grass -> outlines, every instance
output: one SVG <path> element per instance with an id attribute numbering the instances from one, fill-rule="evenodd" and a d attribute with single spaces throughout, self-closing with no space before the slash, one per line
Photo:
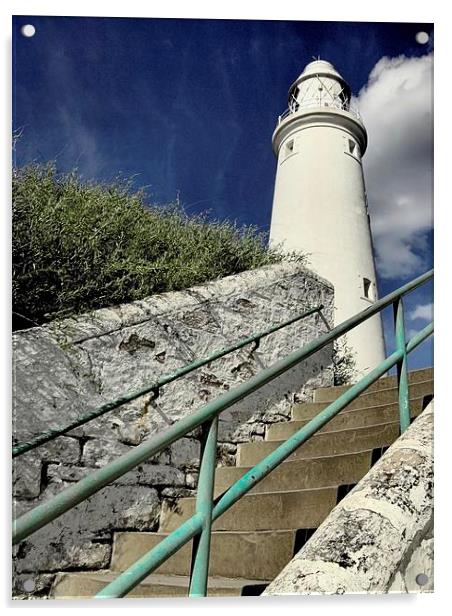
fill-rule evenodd
<path id="1" fill-rule="evenodd" d="M 176 203 L 163 207 L 147 205 L 144 192 L 131 190 L 130 183 L 119 180 L 111 184 L 83 182 L 76 173 L 58 175 L 53 164 L 42 165 L 34 164 L 13 170 L 13 328 L 29 327 L 57 318 L 143 298 L 156 293 L 183 289 L 207 281 L 288 259 L 304 261 L 303 255 L 283 255 L 279 250 L 266 248 L 266 236 L 253 227 L 238 228 L 234 223 L 208 220 L 205 215 L 188 217 Z"/>

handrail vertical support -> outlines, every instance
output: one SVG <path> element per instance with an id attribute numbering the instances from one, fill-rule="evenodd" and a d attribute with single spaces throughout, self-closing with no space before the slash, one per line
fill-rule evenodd
<path id="1" fill-rule="evenodd" d="M 397 364 L 398 401 L 399 407 L 400 429 L 402 434 L 409 426 L 410 422 L 409 390 L 408 377 L 407 356 L 405 334 L 404 314 L 402 297 L 398 297 L 393 304 L 394 312 L 395 334 L 396 348 L 403 351 L 403 355 L 401 359 Z"/>
<path id="2" fill-rule="evenodd" d="M 193 538 L 193 544 L 189 594 L 190 597 L 205 597 L 207 593 L 208 573 L 209 569 L 211 534 L 213 501 L 216 459 L 217 448 L 218 416 L 202 426 L 203 430 L 201 455 L 196 505 L 196 512 L 202 515 L 203 523 L 201 532 Z"/>

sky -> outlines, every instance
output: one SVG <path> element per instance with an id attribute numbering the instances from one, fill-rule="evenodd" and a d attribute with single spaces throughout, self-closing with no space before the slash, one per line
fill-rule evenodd
<path id="1" fill-rule="evenodd" d="M 278 116 L 287 108 L 287 90 L 313 56 L 329 60 L 349 83 L 368 132 L 369 143 L 363 164 L 369 204 L 380 297 L 433 266 L 433 24 L 344 22 L 45 17 L 13 17 L 13 130 L 21 132 L 15 155 L 15 165 L 54 160 L 60 172 L 76 168 L 85 179 L 109 181 L 120 175 L 133 179 L 136 188 L 145 186 L 151 203 L 166 203 L 178 199 L 189 215 L 207 211 L 212 219 L 228 219 L 240 225 L 255 225 L 264 232 L 269 230 L 276 164 L 270 141 Z M 432 285 L 427 285 L 405 298 L 407 337 L 424 327 L 432 316 Z M 432 340 L 410 355 L 409 368 L 433 365 Z M 392 314 L 388 308 L 383 314 L 388 353 L 393 349 Z M 21 27 L 31 22 L 37 31 L 32 38 L 22 36 Z M 417 32 L 426 32 L 430 39 L 423 45 L 416 40 Z"/>

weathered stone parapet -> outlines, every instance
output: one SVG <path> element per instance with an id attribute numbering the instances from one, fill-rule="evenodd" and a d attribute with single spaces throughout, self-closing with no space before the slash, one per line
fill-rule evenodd
<path id="1" fill-rule="evenodd" d="M 433 401 L 359 483 L 336 507 L 294 558 L 267 588 L 264 595 L 371 593 L 399 592 L 433 590 L 433 539 Z M 418 582 L 426 581 L 419 574 L 427 575 L 428 581 L 423 585 Z"/>
<path id="2" fill-rule="evenodd" d="M 414 542 L 412 551 L 407 556 L 401 564 L 388 591 L 390 592 L 431 592 L 434 588 L 434 577 L 433 573 L 434 551 L 433 524 L 421 541 Z"/>
<path id="3" fill-rule="evenodd" d="M 321 304 L 326 322 L 333 322 L 333 290 L 330 284 L 297 263 L 284 263 L 245 272 L 183 291 L 158 295 L 124 305 L 100 310 L 14 333 L 14 386 L 13 435 L 21 442 L 43 431 L 65 425 L 82 414 L 129 391 L 136 390 L 197 359 Z M 14 460 L 14 518 L 91 472 L 131 450 L 134 446 L 205 404 L 326 331 L 326 325 L 317 313 L 263 339 L 254 353 L 251 344 L 162 388 L 156 402 L 146 395 Z M 20 591 L 23 575 L 39 575 L 40 584 L 50 584 L 48 574 L 57 570 L 105 567 L 110 558 L 112 533 L 117 530 L 155 530 L 162 500 L 192 493 L 196 486 L 200 442 L 198 429 L 104 489 L 87 502 L 20 544 L 15 561 L 17 587 Z M 330 345 L 223 413 L 219 425 L 219 456 L 223 464 L 233 464 L 237 442 L 262 437 L 264 425 L 289 417 L 292 402 L 308 399 L 313 388 L 333 384 L 332 353 Z"/>
<path id="4" fill-rule="evenodd" d="M 42 431 L 58 427 L 105 402 L 146 385 L 196 359 L 203 357 L 240 339 L 288 319 L 313 306 L 324 304 L 323 314 L 331 324 L 333 316 L 333 289 L 328 283 L 297 263 L 283 263 L 232 276 L 184 291 L 162 294 L 125 305 L 101 310 L 18 332 L 14 336 L 14 438 L 23 441 Z M 72 446 L 81 451 L 83 465 L 93 446 L 92 439 L 122 446 L 133 446 L 238 384 L 325 331 L 325 324 L 317 313 L 261 340 L 260 348 L 252 353 L 252 345 L 228 355 L 162 388 L 158 400 L 154 402 L 146 395 L 72 432 Z M 313 388 L 332 383 L 331 347 L 320 350 L 305 362 L 222 414 L 219 431 L 219 442 L 234 443 L 262 433 L 262 425 L 289 415 L 290 402 L 304 400 Z M 47 446 L 46 461 L 54 462 L 54 447 L 67 448 L 61 437 Z M 28 498 L 36 497 L 37 483 L 30 481 L 25 495 L 18 482 L 16 494 Z M 31 474 L 36 461 L 33 453 L 22 457 Z"/>

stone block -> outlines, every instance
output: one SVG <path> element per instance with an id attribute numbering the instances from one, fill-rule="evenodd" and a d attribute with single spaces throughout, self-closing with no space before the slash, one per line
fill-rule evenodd
<path id="1" fill-rule="evenodd" d="M 152 530 L 158 521 L 160 510 L 160 501 L 155 489 L 142 486 L 124 486 L 108 485 L 85 501 L 36 532 L 18 546 L 16 558 L 16 567 L 19 572 L 57 571 L 71 566 L 92 569 L 107 566 L 111 548 L 110 544 L 103 542 L 105 538 L 111 539 L 111 534 L 114 530 L 121 529 Z M 51 484 L 33 506 L 46 501 L 69 484 Z"/>
<path id="2" fill-rule="evenodd" d="M 176 467 L 181 468 L 188 465 L 193 466 L 198 462 L 199 464 L 200 450 L 200 442 L 193 439 L 185 438 L 181 438 L 181 439 L 172 444 L 169 449 L 170 450 L 171 464 Z"/>

